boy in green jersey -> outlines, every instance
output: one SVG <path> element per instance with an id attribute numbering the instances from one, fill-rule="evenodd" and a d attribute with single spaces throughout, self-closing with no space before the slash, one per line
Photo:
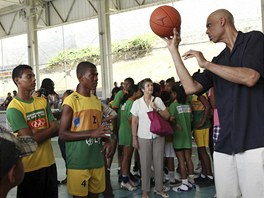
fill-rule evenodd
<path id="1" fill-rule="evenodd" d="M 105 190 L 105 181 L 104 152 L 106 149 L 106 156 L 110 155 L 112 151 L 109 141 L 109 134 L 111 134 L 110 128 L 102 124 L 102 108 L 101 101 L 94 95 L 90 92 L 96 89 L 98 78 L 97 70 L 95 65 L 89 62 L 80 62 L 77 67 L 77 77 L 79 81 L 79 84 L 74 92 L 64 100 L 59 133 L 60 138 L 66 142 L 67 178 L 67 186 L 69 193 L 75 197 L 88 197 L 88 191 L 89 193 L 89 197 L 98 197 L 98 194 Z"/>

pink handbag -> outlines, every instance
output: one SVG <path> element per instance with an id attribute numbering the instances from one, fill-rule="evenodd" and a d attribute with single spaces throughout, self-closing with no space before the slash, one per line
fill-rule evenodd
<path id="1" fill-rule="evenodd" d="M 163 119 L 160 114 L 156 111 L 149 111 L 151 112 L 147 112 L 149 118 L 151 122 L 150 129 L 151 132 L 158 135 L 162 136 L 171 135 L 173 134 L 173 130 L 169 122 Z"/>

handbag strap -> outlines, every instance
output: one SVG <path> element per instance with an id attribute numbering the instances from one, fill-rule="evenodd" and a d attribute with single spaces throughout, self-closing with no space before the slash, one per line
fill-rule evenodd
<path id="1" fill-rule="evenodd" d="M 152 101 L 153 103 L 155 101 L 156 97 L 154 97 Z"/>

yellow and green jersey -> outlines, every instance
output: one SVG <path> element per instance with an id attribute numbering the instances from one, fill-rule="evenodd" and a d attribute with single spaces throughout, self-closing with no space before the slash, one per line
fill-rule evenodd
<path id="1" fill-rule="evenodd" d="M 193 126 L 194 126 L 198 123 L 199 123 L 202 118 L 203 118 L 204 114 L 205 108 L 201 101 L 200 101 L 196 95 L 192 95 L 191 98 L 192 98 L 191 101 L 191 107 L 193 115 Z M 204 124 L 201 128 L 198 129 L 203 129 L 210 128 L 211 126 L 210 117 L 208 116 L 205 123 Z M 208 101 L 208 98 L 206 94 L 203 94 L 204 98 L 205 96 Z"/>
<path id="2" fill-rule="evenodd" d="M 54 120 L 51 110 L 48 103 L 46 99 L 41 97 L 33 97 L 28 101 L 24 101 L 16 96 L 11 102 L 8 107 L 6 113 L 7 119 L 13 131 L 16 132 L 21 129 L 27 128 L 31 128 L 33 130 L 38 133 L 38 129 L 43 129 L 48 128 L 50 122 Z M 55 163 L 55 160 L 50 138 L 42 143 L 38 145 L 37 150 L 32 154 L 22 159 L 25 171 L 25 172 L 29 172 L 41 169 L 41 168 L 48 167 Z M 39 132 L 41 134 L 41 130 Z"/>
<path id="3" fill-rule="evenodd" d="M 102 107 L 101 102 L 96 96 L 92 95 L 88 97 L 83 96 L 76 92 L 74 92 L 64 100 L 63 105 L 67 105 L 73 110 L 73 114 L 71 124 L 71 132 L 76 133 L 80 133 L 86 131 L 92 130 L 96 130 L 101 124 L 102 120 Z M 66 149 L 67 169 L 90 169 L 102 167 L 104 164 L 104 157 L 101 151 L 102 145 L 100 138 L 89 138 L 85 140 L 73 141 L 66 141 Z"/>

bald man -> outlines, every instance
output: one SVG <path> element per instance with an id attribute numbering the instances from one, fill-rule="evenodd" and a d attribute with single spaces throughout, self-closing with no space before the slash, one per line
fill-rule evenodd
<path id="1" fill-rule="evenodd" d="M 215 89 L 217 109 L 219 110 L 219 117 L 221 128 L 220 135 L 215 147 L 214 158 L 215 182 L 216 186 L 217 198 L 230 198 L 243 196 L 243 198 L 252 197 L 257 198 L 264 197 L 264 129 L 264 107 L 263 103 L 264 99 L 264 36 L 262 32 L 256 31 L 245 33 L 236 30 L 233 17 L 231 13 L 224 9 L 219 9 L 210 14 L 207 19 L 206 26 L 206 33 L 211 41 L 215 43 L 222 42 L 226 44 L 226 48 L 210 62 L 206 60 L 200 51 L 190 50 L 183 55 L 183 59 L 196 58 L 198 64 L 201 68 L 205 69 L 204 72 L 191 77 L 182 60 L 179 52 L 180 34 L 174 30 L 174 37 L 171 39 L 164 39 L 171 54 L 174 62 L 177 73 L 187 94 L 197 93 L 202 94 L 214 86 Z"/>

